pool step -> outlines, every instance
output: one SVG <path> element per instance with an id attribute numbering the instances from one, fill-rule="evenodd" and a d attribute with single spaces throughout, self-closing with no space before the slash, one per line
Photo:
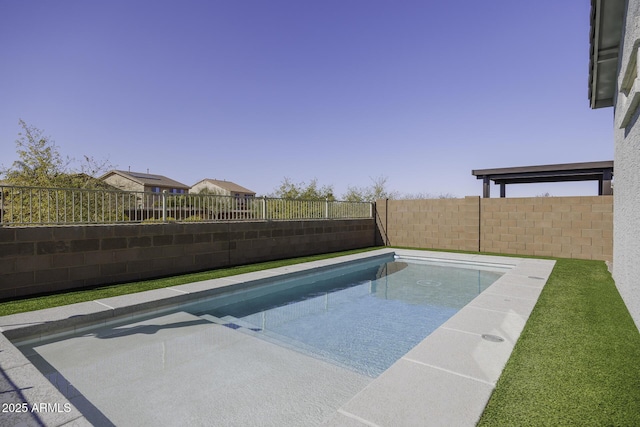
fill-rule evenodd
<path id="1" fill-rule="evenodd" d="M 349 370 L 354 371 L 353 366 L 338 360 L 337 360 L 325 351 L 292 338 L 277 333 L 269 330 L 264 330 L 251 323 L 229 315 L 222 317 L 218 317 L 208 314 L 199 315 L 201 318 L 216 324 L 222 325 L 239 332 L 244 333 L 279 346 L 305 355 Z"/>
<path id="2" fill-rule="evenodd" d="M 256 328 L 255 326 L 243 321 L 232 316 L 225 316 L 221 318 L 208 314 L 198 316 L 204 319 L 223 326 L 236 330 L 244 330 L 241 332 L 250 331 L 257 332 L 261 332 L 261 328 Z"/>

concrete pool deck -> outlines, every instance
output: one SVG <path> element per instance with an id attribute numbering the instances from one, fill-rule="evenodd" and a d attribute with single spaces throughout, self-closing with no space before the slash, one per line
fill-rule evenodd
<path id="1" fill-rule="evenodd" d="M 120 355 L 114 360 L 131 360 L 137 346 L 142 349 L 135 354 L 163 354 L 162 363 L 167 363 L 167 355 L 184 364 L 184 356 L 199 350 L 176 344 L 172 354 L 166 345 L 176 339 L 176 325 L 187 327 L 195 342 L 210 342 L 221 351 L 202 351 L 192 369 L 199 370 L 225 363 L 227 375 L 217 379 L 222 388 L 206 396 L 198 396 L 199 387 L 177 386 L 182 374 L 176 375 L 170 383 L 149 388 L 140 382 L 131 387 L 136 393 L 121 397 L 121 401 L 137 408 L 140 419 L 130 419 L 131 426 L 169 420 L 164 413 L 179 394 L 199 407 L 177 417 L 189 416 L 190 425 L 210 425 L 214 418 L 224 425 L 246 422 L 247 409 L 236 410 L 236 416 L 220 413 L 239 408 L 234 392 L 244 394 L 247 402 L 267 401 L 266 411 L 252 416 L 274 417 L 261 422 L 266 425 L 286 425 L 287 418 L 279 415 L 292 411 L 297 402 L 308 403 L 318 394 L 328 403 L 324 406 L 313 403 L 303 413 L 316 414 L 309 418 L 288 418 L 292 423 L 338 426 L 474 425 L 480 417 L 507 360 L 554 266 L 555 261 L 400 249 L 391 248 L 200 282 L 140 293 L 8 316 L 0 318 L 0 404 L 27 404 L 28 412 L 7 412 L 0 414 L 0 425 L 89 425 L 93 423 L 125 425 L 128 421 L 112 418 L 118 409 L 96 408 L 87 401 L 108 399 L 109 395 L 92 397 L 67 392 L 68 400 L 9 340 L 47 346 L 44 337 L 77 333 L 99 326 L 103 336 L 118 336 L 129 356 L 125 359 Z M 299 274 L 306 271 L 391 253 L 436 260 L 507 265 L 512 267 L 497 281 L 377 378 L 365 378 L 338 367 L 256 339 L 244 334 L 178 313 L 165 316 L 162 325 L 145 323 L 140 314 L 168 306 L 208 298 L 227 289 L 257 285 L 275 277 Z M 283 369 L 268 377 L 263 386 L 251 387 L 252 377 L 236 382 L 236 371 L 250 363 L 282 365 Z M 80 362 L 69 355 L 68 366 L 72 384 L 91 379 L 79 368 Z M 136 335 L 127 335 L 117 321 L 136 322 Z M 105 354 L 108 349 L 91 346 L 96 351 L 81 355 L 86 359 Z M 140 368 L 152 369 L 153 365 L 144 358 L 137 361 Z M 43 411 L 32 412 L 33 404 L 43 404 Z M 291 377 L 282 376 L 282 372 L 298 373 Z M 307 395 L 310 383 L 318 385 Z M 112 362 L 113 367 L 122 366 L 122 362 Z M 162 341 L 164 348 L 153 350 Z M 118 375 L 116 368 L 107 377 Z M 85 416 L 91 409 L 100 412 Z"/>

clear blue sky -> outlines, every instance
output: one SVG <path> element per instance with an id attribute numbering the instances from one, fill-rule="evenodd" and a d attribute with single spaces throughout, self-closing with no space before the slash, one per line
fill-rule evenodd
<path id="1" fill-rule="evenodd" d="M 163 174 L 191 186 L 203 178 L 228 179 L 262 194 L 271 193 L 286 176 L 297 183 L 317 178 L 320 185 L 333 185 L 338 197 L 350 186 L 369 186 L 373 177 L 386 176 L 388 188 L 403 193 L 449 193 L 459 197 L 482 194 L 482 183 L 470 174 L 472 169 L 603 160 L 613 160 L 612 109 L 591 110 L 588 106 L 589 0 L 491 1 L 261 0 L 144 1 L 0 0 L 0 165 L 9 166 L 14 160 L 19 118 L 45 131 L 66 155 L 77 158 L 87 155 L 108 160 L 119 169 Z M 597 183 L 508 186 L 508 196 L 597 194 Z"/>

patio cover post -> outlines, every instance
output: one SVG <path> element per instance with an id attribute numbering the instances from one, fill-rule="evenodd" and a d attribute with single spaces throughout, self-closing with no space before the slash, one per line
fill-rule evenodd
<path id="1" fill-rule="evenodd" d="M 483 179 L 483 198 L 490 198 L 490 180 L 489 176 L 484 176 Z"/>
<path id="2" fill-rule="evenodd" d="M 599 195 L 613 195 L 612 186 L 612 174 L 610 170 L 604 170 L 602 178 L 599 181 Z"/>

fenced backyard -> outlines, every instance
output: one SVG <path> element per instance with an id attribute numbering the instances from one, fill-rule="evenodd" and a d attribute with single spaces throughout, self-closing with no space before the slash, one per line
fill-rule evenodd
<path id="1" fill-rule="evenodd" d="M 299 200 L 262 197 L 238 197 L 209 194 L 180 194 L 172 193 L 100 190 L 69 188 L 52 188 L 9 186 L 0 186 L 0 224 L 7 226 L 135 223 L 139 222 L 170 221 L 204 222 L 217 221 L 295 220 L 314 219 L 360 219 L 373 217 L 373 204 L 366 202 L 352 202 L 325 200 Z"/>
<path id="2" fill-rule="evenodd" d="M 292 200 L 269 198 L 240 198 L 216 195 L 157 193 L 2 186 L 0 190 L 0 266 L 4 274 L 0 276 L 0 299 L 79 287 L 106 284 L 285 258 L 361 248 L 378 245 L 586 259 L 612 260 L 613 196 L 482 199 L 474 195 L 459 199 L 378 200 L 376 204 L 340 202 L 328 200 Z"/>

